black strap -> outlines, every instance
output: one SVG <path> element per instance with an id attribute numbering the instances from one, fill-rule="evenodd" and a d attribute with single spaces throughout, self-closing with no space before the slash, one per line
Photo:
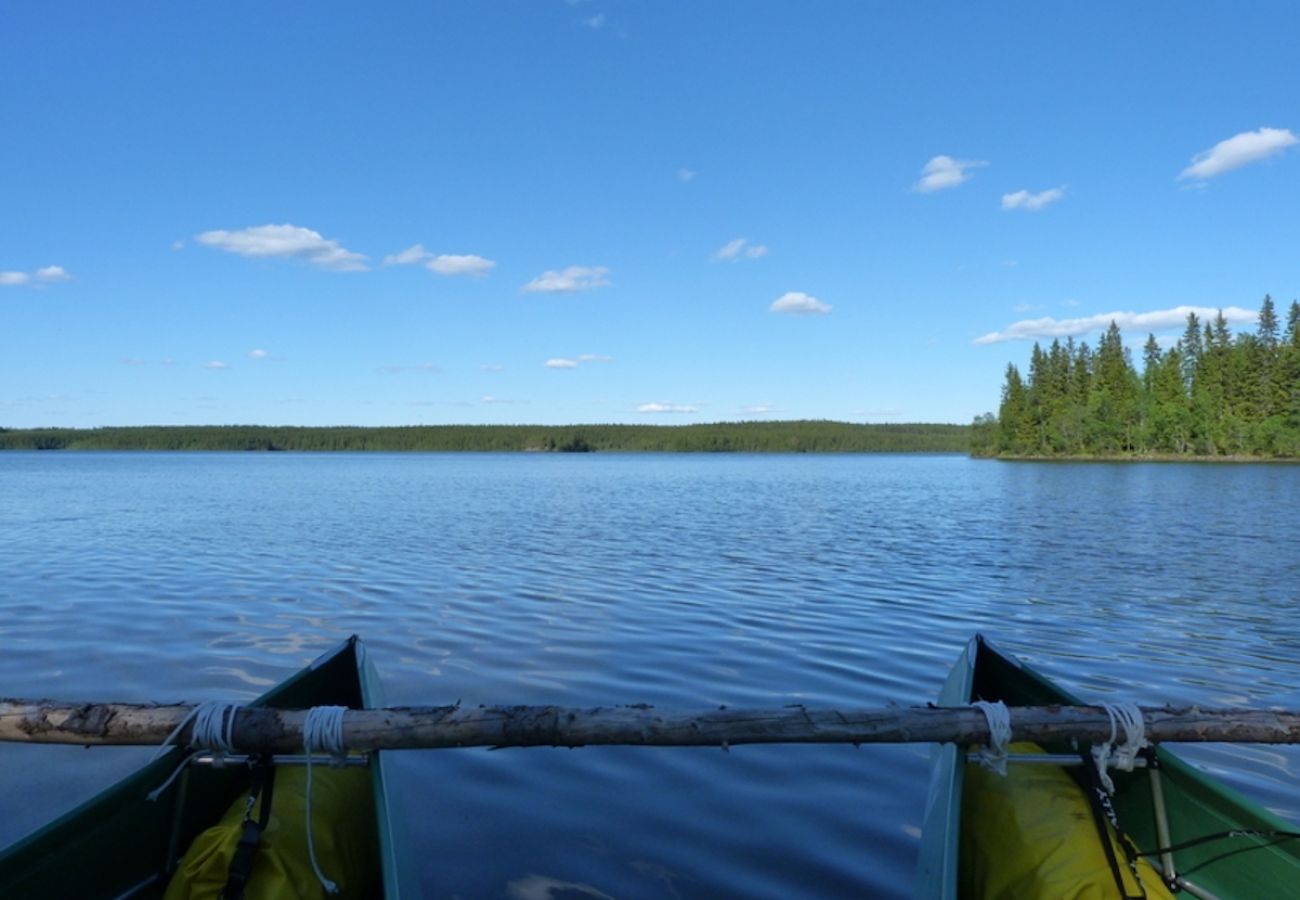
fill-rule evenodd
<path id="1" fill-rule="evenodd" d="M 1090 752 L 1086 748 L 1082 753 L 1086 784 L 1084 788 L 1103 849 L 1120 897 L 1124 900 L 1146 900 L 1146 894 L 1140 878 L 1136 854 L 1129 844 L 1119 826 L 1118 818 L 1109 796 L 1101 782 Z M 1137 888 L 1138 894 L 1129 894 L 1123 877 L 1123 873 L 1114 851 L 1108 824 L 1114 829 L 1115 835 L 1123 850 Z"/>
<path id="2" fill-rule="evenodd" d="M 251 874 L 254 860 L 261 836 L 269 823 L 274 783 L 275 770 L 269 756 L 257 758 L 251 762 L 252 782 L 240 838 L 228 869 L 227 881 L 221 893 L 222 900 L 241 900 Z M 252 817 L 252 810 L 260 794 L 261 798 L 260 812 L 256 821 Z"/>

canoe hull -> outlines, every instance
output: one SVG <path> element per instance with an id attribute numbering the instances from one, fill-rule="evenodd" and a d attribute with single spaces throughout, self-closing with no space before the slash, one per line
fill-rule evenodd
<path id="1" fill-rule="evenodd" d="M 242 767 L 190 767 L 154 802 L 146 796 L 165 783 L 182 757 L 180 750 L 173 750 L 36 832 L 0 852 L 0 897 L 161 897 L 171 867 L 198 833 L 220 818 L 233 799 L 248 788 L 248 772 Z M 358 709 L 382 704 L 378 681 L 359 641 L 354 636 L 247 705 L 293 708 L 339 704 Z M 387 789 L 391 781 L 390 764 L 380 752 L 371 761 L 372 794 L 384 874 L 383 897 L 419 896 L 398 863 L 408 858 L 401 847 L 402 822 Z"/>
<path id="2" fill-rule="evenodd" d="M 1219 898 L 1300 897 L 1300 841 L 1286 841 L 1267 846 L 1239 838 L 1229 843 L 1212 842 L 1172 854 L 1177 871 L 1188 875 L 1195 885 Z M 1172 844 L 1229 830 L 1296 831 L 1296 827 L 1198 771 L 1162 746 L 1155 752 Z M 935 746 L 914 897 L 953 900 L 959 896 L 960 832 L 966 749 L 949 743 Z M 976 699 L 1004 701 L 1009 706 L 1046 705 L 1079 705 L 1082 701 L 977 634 L 964 649 L 937 698 L 942 706 L 964 705 Z M 1142 850 L 1158 847 L 1150 772 L 1112 772 L 1116 787 L 1113 803 L 1124 830 Z M 1077 753 L 1067 746 L 1046 748 L 1053 752 Z"/>

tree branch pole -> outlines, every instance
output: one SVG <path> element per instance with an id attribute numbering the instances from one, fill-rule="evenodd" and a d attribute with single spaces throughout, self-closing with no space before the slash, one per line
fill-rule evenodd
<path id="1" fill-rule="evenodd" d="M 727 746 L 756 743 L 987 743 L 988 724 L 981 710 L 968 707 L 926 707 L 847 710 L 821 710 L 795 706 L 767 710 L 719 709 L 695 712 L 662 710 L 644 705 L 613 707 L 500 706 L 468 708 L 457 705 L 347 711 L 343 724 L 344 744 L 353 751 L 482 747 L 623 745 L 646 746 Z M 46 701 L 0 700 L 0 741 L 86 745 L 160 745 L 195 707 L 187 705 L 108 704 L 63 704 Z M 1300 743 L 1300 712 L 1162 707 L 1142 709 L 1148 739 L 1157 742 L 1204 742 Z M 1112 724 L 1103 708 L 1086 706 L 1011 707 L 1012 739 L 1044 742 L 1067 740 L 1098 742 L 1110 739 Z M 233 746 L 243 753 L 300 751 L 305 711 L 240 707 L 234 721 Z M 191 727 L 187 725 L 177 741 L 189 743 Z"/>

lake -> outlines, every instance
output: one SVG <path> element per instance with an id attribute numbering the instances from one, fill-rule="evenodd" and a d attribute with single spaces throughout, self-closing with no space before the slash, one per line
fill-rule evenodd
<path id="1" fill-rule="evenodd" d="M 365 639 L 393 704 L 651 704 L 667 707 L 920 704 L 932 699 L 965 640 L 981 630 L 1090 700 L 1300 707 L 1300 465 L 1000 463 L 952 456 L 199 454 L 0 453 L 0 694 L 78 700 L 247 700 L 353 632 Z M 459 750 L 400 754 L 399 771 L 428 894 L 471 898 L 909 896 L 927 781 L 928 747 L 746 746 L 730 750 L 634 748 Z M 7 843 L 137 766 L 149 750 L 0 746 L 0 841 Z M 1292 821 L 1300 821 L 1300 749 L 1207 745 L 1179 752 Z"/>

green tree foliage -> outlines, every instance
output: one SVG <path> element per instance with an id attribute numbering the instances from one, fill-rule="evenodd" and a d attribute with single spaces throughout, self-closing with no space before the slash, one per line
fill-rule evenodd
<path id="1" fill-rule="evenodd" d="M 1054 343 L 1046 350 L 1034 345 L 1026 379 L 1014 365 L 1008 366 L 997 423 L 976 423 L 996 436 L 996 447 L 988 452 L 1008 456 L 1137 456 L 1160 455 L 1300 457 L 1300 302 L 1291 303 L 1285 328 L 1280 328 L 1273 299 L 1264 297 L 1255 331 L 1233 336 L 1222 313 L 1207 323 L 1190 313 L 1181 339 L 1166 351 L 1150 334 L 1142 350 L 1142 373 L 1136 371 L 1117 325 L 1112 323 L 1093 351 L 1086 344 Z"/>
<path id="2" fill-rule="evenodd" d="M 599 425 L 567 426 L 419 426 L 382 428 L 222 426 L 0 430 L 0 449 L 40 450 L 51 449 L 175 451 L 179 450 L 260 451 L 505 451 L 574 452 L 605 451 L 762 452 L 967 452 L 970 426 L 941 424 L 892 424 L 870 425 L 825 421 L 719 423 L 682 426 Z"/>

